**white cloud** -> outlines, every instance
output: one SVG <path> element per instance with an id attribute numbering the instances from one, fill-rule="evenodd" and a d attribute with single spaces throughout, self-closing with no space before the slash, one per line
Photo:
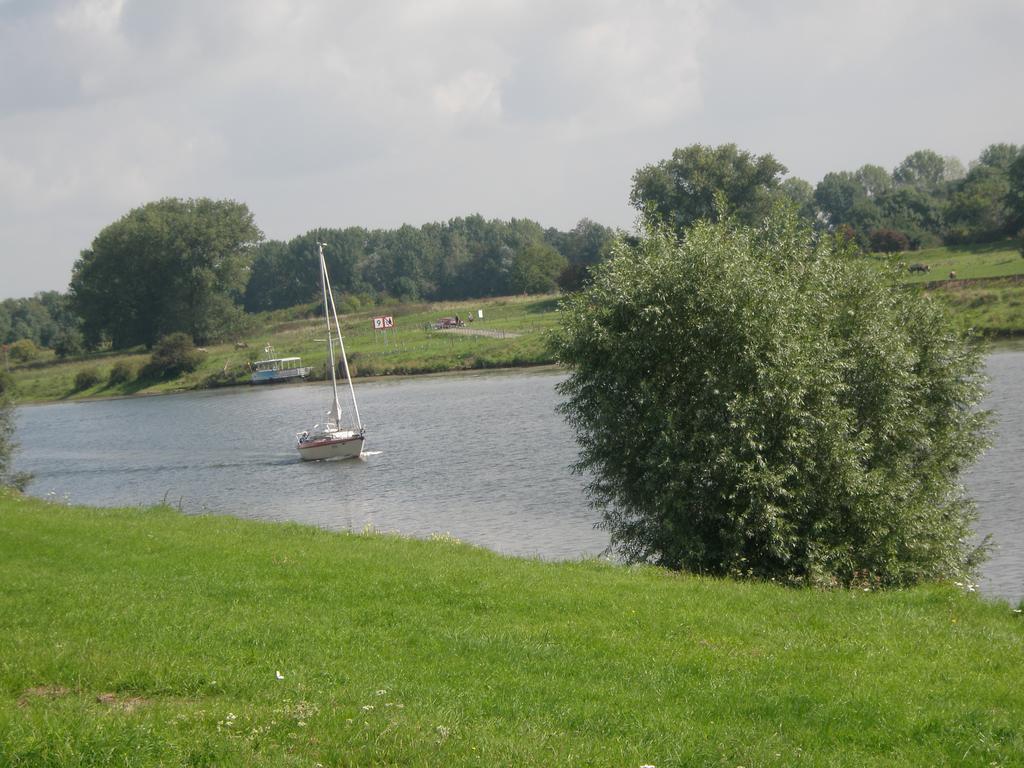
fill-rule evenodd
<path id="1" fill-rule="evenodd" d="M 434 103 L 442 113 L 457 115 L 478 115 L 482 117 L 499 117 L 501 112 L 500 84 L 495 76 L 489 73 L 478 71 L 466 71 L 451 80 L 435 87 L 433 93 Z"/>
<path id="2" fill-rule="evenodd" d="M 1024 21 L 1024 9 L 1014 0 L 884 2 L 875 0 L 817 4 L 787 0 L 715 2 L 708 0 L 422 0 L 366 2 L 318 0 L 179 0 L 168 4 L 135 0 L 19 0 L 0 4 L 0 239 L 4 278 L 0 296 L 66 286 L 72 261 L 100 229 L 133 207 L 166 195 L 231 197 L 248 203 L 268 235 L 286 239 L 314 226 L 393 226 L 478 212 L 491 216 L 532 216 L 547 226 L 569 227 L 583 215 L 620 227 L 633 222 L 627 202 L 631 171 L 687 144 L 735 142 L 755 152 L 769 152 L 813 182 L 826 171 L 869 161 L 887 165 L 922 145 L 969 160 L 990 141 L 1019 141 L 1024 108 L 1001 84 L 1007 74 L 1024 70 L 1024 57 L 1012 34 Z M 9 267 L 24 254 L 38 252 L 39 232 L 46 231 L 50 256 Z"/>

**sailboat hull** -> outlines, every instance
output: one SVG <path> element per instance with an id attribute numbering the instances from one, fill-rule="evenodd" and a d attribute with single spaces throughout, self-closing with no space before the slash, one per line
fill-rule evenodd
<path id="1" fill-rule="evenodd" d="M 363 435 L 356 434 L 352 436 L 316 439 L 299 442 L 296 447 L 302 460 L 318 460 L 356 458 L 361 455 L 365 439 Z"/>

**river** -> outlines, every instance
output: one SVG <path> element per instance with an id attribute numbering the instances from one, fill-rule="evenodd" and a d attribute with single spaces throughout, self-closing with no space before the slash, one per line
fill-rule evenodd
<path id="1" fill-rule="evenodd" d="M 360 411 L 368 431 L 365 460 L 340 462 L 299 462 L 293 446 L 293 432 L 312 423 L 328 403 L 323 385 L 281 385 L 151 397 L 28 406 L 18 408 L 16 468 L 34 473 L 29 494 L 103 506 L 147 505 L 164 501 L 189 513 L 212 512 L 264 520 L 301 522 L 336 529 L 393 531 L 420 537 L 441 533 L 507 554 L 567 560 L 602 553 L 608 536 L 594 527 L 597 516 L 587 505 L 583 479 L 570 471 L 577 452 L 570 430 L 555 413 L 557 370 L 525 370 L 358 382 Z M 999 415 L 995 444 L 964 480 L 979 508 L 978 535 L 991 534 L 996 546 L 981 575 L 982 594 L 1016 601 L 1024 598 L 1024 478 L 1018 468 L 1024 430 L 1024 352 L 1000 352 L 987 359 L 993 388 L 989 404 Z"/>

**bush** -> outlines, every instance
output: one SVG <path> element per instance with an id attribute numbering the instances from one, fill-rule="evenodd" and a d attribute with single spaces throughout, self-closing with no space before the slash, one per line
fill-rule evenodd
<path id="1" fill-rule="evenodd" d="M 108 376 L 108 385 L 115 385 L 129 382 L 134 378 L 135 374 L 133 366 L 125 361 L 118 361 L 112 367 Z"/>
<path id="2" fill-rule="evenodd" d="M 203 353 L 194 346 L 192 339 L 187 333 L 177 332 L 168 335 L 160 339 L 153 348 L 150 362 L 145 365 L 142 371 L 142 375 L 147 378 L 171 378 L 197 369 L 202 361 Z"/>
<path id="3" fill-rule="evenodd" d="M 40 350 L 32 340 L 28 339 L 21 339 L 8 345 L 7 354 L 11 362 L 20 363 L 27 363 L 36 359 L 40 354 Z"/>
<path id="4" fill-rule="evenodd" d="M 910 243 L 908 238 L 903 233 L 896 230 L 885 228 L 873 230 L 869 236 L 869 242 L 872 251 L 878 253 L 893 253 L 906 251 L 910 249 Z"/>
<path id="5" fill-rule="evenodd" d="M 980 350 L 963 343 L 941 308 L 920 293 L 899 288 L 897 271 L 881 272 L 834 238 L 816 239 L 792 214 L 782 212 L 755 229 L 728 222 L 695 225 L 681 243 L 663 231 L 646 231 L 635 248 L 619 247 L 616 258 L 597 268 L 591 286 L 563 302 L 561 327 L 552 340 L 555 354 L 573 372 L 558 388 L 567 399 L 561 407 L 575 431 L 582 450 L 577 469 L 593 474 L 589 490 L 614 547 L 627 559 L 719 575 L 745 575 L 799 583 L 903 585 L 970 574 L 982 553 L 970 545 L 973 508 L 958 486 L 958 475 L 982 451 L 987 415 L 976 410 L 984 391 Z"/>
<path id="6" fill-rule="evenodd" d="M 90 367 L 77 372 L 74 378 L 74 391 L 82 391 L 97 385 L 101 380 L 99 372 L 95 367 Z"/>
<path id="7" fill-rule="evenodd" d="M 72 328 L 68 329 L 62 329 L 55 335 L 51 345 L 56 355 L 61 358 L 65 358 L 81 354 L 84 350 L 84 338 L 82 333 L 77 329 Z"/>

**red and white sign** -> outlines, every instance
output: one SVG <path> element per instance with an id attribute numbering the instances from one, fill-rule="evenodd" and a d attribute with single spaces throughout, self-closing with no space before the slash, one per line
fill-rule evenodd
<path id="1" fill-rule="evenodd" d="M 392 316 L 379 316 L 373 318 L 373 326 L 375 330 L 381 330 L 395 327 L 394 326 L 394 321 Z"/>

